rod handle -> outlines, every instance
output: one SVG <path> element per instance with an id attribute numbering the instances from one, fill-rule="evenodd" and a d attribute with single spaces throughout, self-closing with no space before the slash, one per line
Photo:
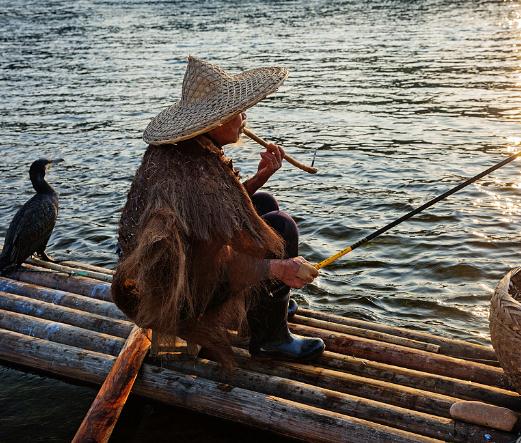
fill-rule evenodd
<path id="1" fill-rule="evenodd" d="M 311 167 L 303 164 L 298 161 L 287 154 L 284 154 L 284 159 L 294 166 L 302 170 L 311 174 L 317 173 L 317 168 Z M 269 150 L 269 145 L 267 141 L 258 136 L 248 128 L 242 128 L 242 132 L 251 139 Z"/>

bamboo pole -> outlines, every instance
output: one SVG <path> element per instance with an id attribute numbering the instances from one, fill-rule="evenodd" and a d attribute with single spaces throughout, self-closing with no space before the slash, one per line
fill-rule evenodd
<path id="1" fill-rule="evenodd" d="M 449 408 L 459 399 L 449 396 L 374 379 L 369 378 L 362 375 L 356 375 L 333 370 L 296 363 L 286 362 L 269 363 L 249 358 L 244 350 L 234 348 L 238 363 L 241 368 L 284 378 L 356 396 L 390 404 L 404 408 L 413 409 L 417 411 L 442 417 L 450 418 Z"/>
<path id="2" fill-rule="evenodd" d="M 503 388 L 510 389 L 510 383 L 502 369 L 487 365 L 423 351 L 348 335 L 295 324 L 291 324 L 290 329 L 297 334 L 323 338 L 326 348 L 334 352 L 356 356 L 386 363 L 448 376 Z"/>
<path id="3" fill-rule="evenodd" d="M 473 381 L 485 384 L 489 384 L 508 389 L 510 385 L 501 369 L 464 361 L 430 353 L 414 353 L 412 349 L 339 333 L 330 332 L 301 325 L 291 325 L 293 330 L 309 335 L 318 335 L 325 339 L 329 348 L 333 351 L 341 353 L 348 353 L 387 363 L 398 365 L 454 377 Z M 67 290 L 71 284 L 76 291 L 78 284 L 83 293 L 88 295 L 99 294 L 110 289 L 106 283 L 98 283 L 94 280 L 90 281 L 82 277 L 59 278 L 51 274 L 51 283 L 56 284 L 57 281 L 60 286 Z M 35 273 L 20 271 L 21 277 L 23 279 L 34 277 Z M 47 272 L 43 276 L 48 277 Z"/>
<path id="4" fill-rule="evenodd" d="M 275 396 L 364 419 L 370 419 L 378 423 L 395 427 L 446 441 L 464 442 L 481 441 L 483 434 L 490 433 L 493 439 L 504 439 L 508 442 L 509 436 L 491 429 L 456 421 L 452 419 L 424 413 L 361 397 L 338 392 L 331 390 L 276 376 L 259 373 L 238 368 L 228 374 L 216 363 L 203 359 L 197 359 L 196 364 L 192 362 L 164 361 L 163 366 L 188 374 L 206 378 L 221 383 L 228 384 L 253 391 Z M 454 398 L 449 407 L 456 402 Z"/>
<path id="5" fill-rule="evenodd" d="M 61 261 L 60 264 L 74 268 L 78 268 L 102 273 L 110 275 L 114 275 L 115 271 L 111 269 L 86 263 L 74 261 L 67 260 L 65 261 Z"/>
<path id="6" fill-rule="evenodd" d="M 448 399 L 443 396 L 438 396 L 427 393 L 422 393 L 417 390 L 405 389 L 398 386 L 393 386 L 388 383 L 377 382 L 359 377 L 337 374 L 336 378 L 331 375 L 334 371 L 321 370 L 319 378 L 325 383 L 333 385 L 335 389 L 348 392 L 370 397 L 376 394 L 379 400 L 384 400 L 392 403 L 392 398 L 394 394 L 399 400 L 401 405 L 405 406 L 413 404 L 420 409 L 439 415 L 443 415 L 443 410 L 449 408 L 452 403 L 452 399 Z M 61 331 L 62 336 L 59 335 L 60 330 L 55 331 L 52 337 L 41 333 L 54 329 L 51 322 L 43 322 L 45 327 L 35 328 L 33 323 L 43 323 L 38 319 L 33 319 L 29 324 L 31 333 L 40 337 L 50 338 L 58 342 L 71 344 L 76 346 L 87 343 L 91 344 L 91 350 L 107 352 L 107 343 L 100 343 L 99 338 L 102 334 L 89 334 L 90 331 L 77 331 L 72 341 L 66 331 Z M 109 348 L 115 348 L 122 343 L 117 340 L 113 340 L 115 343 Z M 86 340 L 82 339 L 85 334 L 88 334 Z M 287 373 L 286 375 L 294 376 L 294 374 Z M 19 328 L 14 329 L 18 331 L 23 330 Z M 4 325 L 0 321 L 0 327 Z M 191 368 L 194 363 L 190 363 Z M 311 380 L 303 380 L 308 382 Z"/>
<path id="7" fill-rule="evenodd" d="M 298 324 L 309 326 L 326 330 L 348 334 L 388 343 L 390 343 L 415 349 L 423 350 L 429 352 L 438 353 L 440 348 L 438 345 L 401 337 L 377 331 L 374 331 L 346 325 L 328 322 L 300 315 L 296 315 L 291 318 L 291 322 Z"/>
<path id="8" fill-rule="evenodd" d="M 407 338 L 432 343 L 440 346 L 440 353 L 457 357 L 465 357 L 481 359 L 497 360 L 494 350 L 491 346 L 486 346 L 475 344 L 460 340 L 442 337 L 425 332 L 366 321 L 350 318 L 319 311 L 299 307 L 299 315 L 318 319 L 323 321 L 374 330 Z"/>
<path id="9" fill-rule="evenodd" d="M 26 263 L 40 267 L 53 270 L 67 274 L 70 276 L 86 277 L 91 278 L 102 281 L 111 282 L 112 280 L 112 276 L 105 273 L 96 272 L 91 270 L 85 270 L 77 268 L 70 267 L 59 263 L 47 261 L 38 258 L 33 256 L 28 259 Z"/>
<path id="10" fill-rule="evenodd" d="M 29 335 L 62 344 L 117 356 L 124 344 L 125 340 L 120 338 L 88 330 L 74 326 L 42 319 L 26 315 L 0 309 L 0 327 L 11 331 Z"/>
<path id="11" fill-rule="evenodd" d="M 175 371 L 144 364 L 133 391 L 138 394 L 176 406 L 254 426 L 304 441 L 329 443 L 342 442 L 366 442 L 397 443 L 440 442 L 434 439 L 333 412 L 276 397 L 247 390 L 180 373 Z M 0 358 L 13 363 L 34 367 L 60 375 L 97 383 L 101 383 L 110 369 L 115 358 L 110 356 L 54 343 L 4 330 L 0 330 Z"/>
<path id="12" fill-rule="evenodd" d="M 416 388 L 458 398 L 471 400 L 475 399 L 517 410 L 521 410 L 521 396 L 515 391 L 477 383 L 428 372 L 411 369 L 332 352 L 326 350 L 315 364 L 338 371 L 346 372 L 388 382 Z"/>
<path id="13" fill-rule="evenodd" d="M 50 288 L 74 293 L 87 296 L 101 300 L 108 301 L 112 301 L 111 297 L 110 284 L 86 277 L 78 277 L 52 271 L 42 268 L 29 265 L 24 265 L 22 269 L 14 272 L 10 274 L 10 278 Z"/>
<path id="14" fill-rule="evenodd" d="M 127 321 L 112 319 L 70 308 L 41 301 L 18 295 L 0 291 L 0 308 L 6 310 L 43 319 L 67 324 L 81 328 L 122 338 L 127 338 L 132 329 L 132 323 Z"/>
<path id="15" fill-rule="evenodd" d="M 90 442 L 107 443 L 136 379 L 144 359 L 150 347 L 150 331 L 144 331 L 136 325 L 132 330 L 121 351 L 105 380 L 99 392 L 87 413 L 72 441 L 74 443 L 83 443 Z"/>
<path id="16" fill-rule="evenodd" d="M 38 300 L 80 310 L 91 313 L 120 320 L 127 320 L 126 315 L 121 312 L 114 303 L 64 291 L 56 289 L 52 289 L 20 281 L 0 277 L 0 291 L 6 292 L 32 298 Z"/>

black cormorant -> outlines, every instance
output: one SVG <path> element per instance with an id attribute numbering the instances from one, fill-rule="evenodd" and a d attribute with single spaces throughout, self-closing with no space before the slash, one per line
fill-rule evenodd
<path id="1" fill-rule="evenodd" d="M 34 253 L 38 254 L 42 259 L 52 261 L 44 252 L 58 216 L 58 195 L 54 190 L 45 180 L 45 173 L 51 164 L 63 161 L 63 159 L 50 160 L 46 159 L 40 159 L 32 163 L 29 173 L 32 184 L 37 193 L 18 210 L 10 224 L 5 237 L 4 247 L 0 256 L 0 274 L 5 274 L 17 268 L 29 257 Z"/>

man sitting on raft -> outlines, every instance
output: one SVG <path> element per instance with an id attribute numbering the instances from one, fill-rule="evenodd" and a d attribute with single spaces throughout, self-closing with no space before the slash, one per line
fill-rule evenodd
<path id="1" fill-rule="evenodd" d="M 149 145 L 133 180 L 119 225 L 119 245 L 120 259 L 112 286 L 113 301 L 139 326 L 152 329 L 163 341 L 179 336 L 201 345 L 222 363 L 228 364 L 232 355 L 227 331 L 246 317 L 250 332 L 249 350 L 252 356 L 301 361 L 319 356 L 325 350 L 322 339 L 296 336 L 288 332 L 287 319 L 290 288 L 299 288 L 313 281 L 319 272 L 298 254 L 298 229 L 292 218 L 279 210 L 276 200 L 267 193 L 257 191 L 280 167 L 284 153 L 280 147 L 272 145 L 262 154 L 257 173 L 243 184 L 223 150 L 224 145 L 237 142 L 246 119 L 244 111 L 275 91 L 287 77 L 287 69 L 278 67 L 252 69 L 237 75 L 230 75 L 217 66 L 189 56 L 180 101 L 164 110 L 151 121 L 144 133 L 144 139 Z"/>

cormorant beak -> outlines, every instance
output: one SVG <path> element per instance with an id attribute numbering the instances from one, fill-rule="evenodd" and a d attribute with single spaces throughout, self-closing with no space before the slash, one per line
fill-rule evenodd
<path id="1" fill-rule="evenodd" d="M 63 162 L 65 160 L 61 158 L 57 159 L 49 160 L 47 164 L 45 165 L 45 169 L 48 170 L 52 167 L 51 166 L 57 163 Z"/>

